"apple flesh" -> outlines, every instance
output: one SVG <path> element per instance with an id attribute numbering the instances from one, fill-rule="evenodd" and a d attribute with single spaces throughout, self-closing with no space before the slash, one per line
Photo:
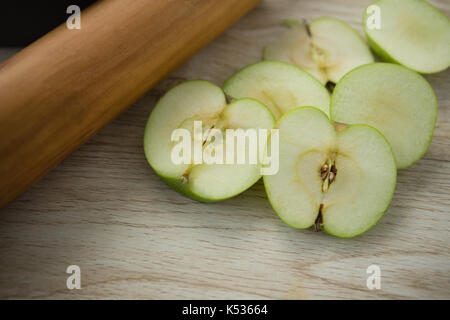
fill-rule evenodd
<path id="1" fill-rule="evenodd" d="M 433 73 L 445 70 L 450 64 L 450 19 L 438 9 L 426 1 L 422 0 L 380 0 L 371 3 L 379 8 L 380 29 L 375 27 L 375 12 L 366 12 L 363 19 L 366 36 L 373 50 L 386 61 L 398 63 L 418 72 L 423 73 Z"/>
<path id="2" fill-rule="evenodd" d="M 277 174 L 264 176 L 264 184 L 272 207 L 282 220 L 291 227 L 303 229 L 313 227 L 339 237 L 353 237 L 370 229 L 385 213 L 393 196 L 396 182 L 396 167 L 391 148 L 384 137 L 375 129 L 365 125 L 352 125 L 340 131 L 336 130 L 333 124 L 324 113 L 314 107 L 305 107 L 292 110 L 279 119 L 275 126 L 279 129 L 280 167 Z"/>
<path id="3" fill-rule="evenodd" d="M 225 83 L 223 87 L 226 94 L 233 98 L 242 98 L 247 97 L 254 98 L 260 101 L 269 108 L 276 118 L 278 118 L 288 111 L 296 107 L 313 105 L 320 109 L 327 114 L 329 114 L 329 109 L 330 97 L 328 91 L 321 83 L 306 72 L 295 66 L 284 62 L 274 61 L 263 61 L 245 67 L 230 77 Z"/>
<path id="4" fill-rule="evenodd" d="M 399 65 L 387 63 L 375 63 L 359 67 L 351 71 L 338 83 L 333 92 L 330 110 L 332 120 L 348 124 L 368 124 L 378 129 L 387 139 L 392 147 L 398 168 L 406 168 L 420 159 L 426 151 L 431 141 L 437 117 L 437 102 L 433 90 L 426 80 L 419 74 Z"/>
<path id="5" fill-rule="evenodd" d="M 259 102 L 253 99 L 239 99 L 227 104 L 224 92 L 217 86 L 207 81 L 199 80 L 190 80 L 182 83 L 168 91 L 158 102 L 148 120 L 144 135 L 144 149 L 147 160 L 156 173 L 169 185 L 181 193 L 196 200 L 207 202 L 223 200 L 234 196 L 244 191 L 254 184 L 261 177 L 260 168 L 260 162 L 253 164 L 247 161 L 243 164 L 238 163 L 232 164 L 201 163 L 195 164 L 193 160 L 189 163 L 175 164 L 172 160 L 172 154 L 175 143 L 170 139 L 175 129 L 181 128 L 193 133 L 193 126 L 195 121 L 202 121 L 202 132 L 207 133 L 212 127 L 223 132 L 227 129 L 263 129 L 270 130 L 274 124 L 274 117 L 267 108 Z M 204 134 L 201 143 L 202 148 L 207 148 L 209 140 Z M 227 153 L 225 135 L 223 133 L 223 154 Z M 193 147 L 195 135 L 191 134 Z"/>
<path id="6" fill-rule="evenodd" d="M 307 71 L 315 77 L 323 84 L 329 81 L 335 83 L 339 81 L 342 76 L 352 69 L 360 65 L 375 62 L 368 46 L 359 34 L 346 23 L 335 18 L 325 17 L 312 20 L 309 24 L 294 21 L 287 21 L 282 24 L 289 28 L 280 40 L 268 45 L 264 48 L 263 55 L 264 59 L 269 60 L 275 60 L 287 62 L 294 64 Z"/>

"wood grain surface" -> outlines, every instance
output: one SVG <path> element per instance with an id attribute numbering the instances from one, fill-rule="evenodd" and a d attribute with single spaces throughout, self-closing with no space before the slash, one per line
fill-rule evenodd
<path id="1" fill-rule="evenodd" d="M 82 27 L 78 30 L 70 30 L 64 23 L 0 65 L 0 178 L 0 209 L 23 192 L 132 104 L 168 74 L 229 27 L 252 8 L 260 0 L 233 0 L 221 1 L 199 0 L 169 1 L 163 0 L 110 0 L 97 2 L 82 13 Z"/>
<path id="2" fill-rule="evenodd" d="M 145 298 L 149 299 L 184 298 L 208 299 L 249 298 L 324 299 L 343 298 L 369 299 L 400 298 L 450 299 L 450 70 L 426 77 L 434 88 L 439 102 L 438 122 L 431 146 L 423 159 L 410 168 L 399 172 L 396 192 L 388 212 L 375 227 L 365 234 L 353 239 L 338 239 L 324 234 L 291 229 L 282 223 L 271 209 L 260 182 L 243 194 L 227 201 L 213 204 L 202 204 L 186 198 L 168 188 L 149 167 L 143 155 L 142 140 L 146 120 L 156 101 L 167 89 L 183 79 L 202 78 L 220 84 L 240 67 L 260 59 L 263 45 L 279 36 L 282 30 L 277 24 L 284 18 L 312 18 L 325 15 L 341 18 L 361 32 L 362 13 L 369 1 L 351 0 L 316 1 L 312 0 L 288 1 L 263 0 L 253 11 L 183 65 L 18 199 L 0 212 L 0 298 L 71 298 Z M 372 263 L 381 267 L 381 290 L 369 290 L 366 286 L 366 269 Z M 69 290 L 66 286 L 66 267 L 77 264 L 81 269 L 81 290 Z M 445 0 L 434 3 L 450 16 L 450 3 Z M 0 49 L 2 60 L 13 54 L 15 49 Z"/>

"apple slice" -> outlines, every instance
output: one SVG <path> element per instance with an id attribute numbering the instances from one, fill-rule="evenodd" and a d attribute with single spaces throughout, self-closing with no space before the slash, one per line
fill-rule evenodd
<path id="1" fill-rule="evenodd" d="M 276 175 L 264 175 L 264 184 L 272 207 L 282 220 L 291 227 L 303 229 L 314 226 L 338 237 L 354 237 L 370 229 L 385 213 L 393 196 L 396 182 L 396 167 L 391 148 L 384 137 L 375 129 L 366 125 L 352 125 L 338 132 L 324 113 L 313 107 L 302 107 L 293 110 L 279 119 L 275 127 L 279 129 L 279 170 Z"/>
<path id="2" fill-rule="evenodd" d="M 420 0 L 380 0 L 372 3 L 366 11 L 363 19 L 366 36 L 373 50 L 386 61 L 395 62 L 421 73 L 434 73 L 447 69 L 450 64 L 450 19 L 438 9 L 426 1 Z M 377 19 L 380 24 L 377 26 Z"/>
<path id="3" fill-rule="evenodd" d="M 277 61 L 262 61 L 245 67 L 234 74 L 226 81 L 223 87 L 226 94 L 233 98 L 240 98 L 249 97 L 254 98 L 260 101 L 270 109 L 276 118 L 278 118 L 291 109 L 302 106 L 314 105 L 329 115 L 329 106 L 330 98 L 327 89 L 321 83 L 306 72 L 291 64 Z"/>
<path id="4" fill-rule="evenodd" d="M 263 53 L 263 58 L 267 60 L 276 60 L 288 62 L 294 64 L 307 71 L 315 77 L 323 84 L 329 81 L 335 83 L 346 73 L 357 66 L 373 62 L 375 61 L 368 46 L 359 34 L 346 23 L 337 19 L 328 17 L 316 18 L 308 24 L 295 21 L 287 21 L 282 24 L 289 28 L 283 37 L 276 42 L 265 47 Z"/>
<path id="5" fill-rule="evenodd" d="M 228 164 L 223 160 L 224 164 L 208 163 L 203 160 L 200 164 L 193 161 L 194 151 L 190 152 L 192 162 L 177 164 L 172 161 L 172 155 L 176 142 L 170 140 L 175 129 L 185 129 L 191 133 L 192 149 L 196 135 L 193 134 L 195 121 L 202 121 L 202 128 L 203 134 L 200 134 L 200 147 L 203 153 L 213 139 L 207 135 L 209 129 L 214 128 L 223 133 L 227 129 L 265 129 L 270 130 L 274 124 L 274 117 L 267 108 L 259 102 L 253 99 L 239 99 L 227 105 L 225 96 L 221 88 L 207 81 L 201 80 L 191 80 L 178 85 L 167 92 L 158 102 L 148 120 L 144 135 L 144 149 L 147 160 L 156 173 L 169 185 L 184 195 L 200 201 L 217 201 L 232 197 L 244 191 L 255 183 L 261 176 L 259 158 L 256 164 L 252 164 L 246 155 L 245 163 Z M 223 148 L 224 158 L 227 151 L 225 147 L 227 142 L 224 133 Z M 248 153 L 248 142 L 245 152 Z"/>
<path id="6" fill-rule="evenodd" d="M 437 102 L 432 88 L 424 78 L 417 73 L 399 65 L 387 63 L 375 63 L 356 68 L 343 77 L 334 90 L 331 103 L 331 119 L 335 121 L 350 124 L 364 123 L 379 129 L 391 144 L 398 168 L 406 168 L 420 159 L 426 151 L 431 141 L 437 117 Z"/>

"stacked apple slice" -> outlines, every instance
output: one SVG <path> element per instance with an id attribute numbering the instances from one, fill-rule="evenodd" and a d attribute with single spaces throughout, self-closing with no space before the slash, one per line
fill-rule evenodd
<path id="1" fill-rule="evenodd" d="M 384 60 L 401 64 L 420 73 L 433 73 L 445 70 L 450 66 L 450 20 L 445 14 L 426 1 L 420 0 L 379 0 L 371 4 L 370 8 L 374 7 L 378 9 L 373 15 L 369 14 L 372 10 L 366 10 L 364 17 L 364 29 L 372 49 Z M 371 17 L 379 18 L 379 25 L 372 23 Z M 378 11 L 379 16 L 375 17 Z"/>
<path id="2" fill-rule="evenodd" d="M 295 228 L 308 228 L 315 225 L 316 230 L 322 229 L 331 234 L 342 237 L 352 237 L 362 233 L 374 225 L 387 209 L 394 192 L 396 181 L 396 167 L 390 146 L 382 135 L 374 128 L 364 125 L 354 125 L 337 132 L 333 124 L 323 112 L 311 107 L 296 108 L 280 118 L 276 126 L 280 131 L 280 169 L 277 174 L 264 176 L 264 182 L 270 203 L 281 219 L 287 224 Z"/>
<path id="3" fill-rule="evenodd" d="M 343 77 L 334 90 L 331 105 L 331 119 L 348 124 L 364 123 L 375 127 L 385 136 L 392 146 L 398 168 L 402 169 L 412 165 L 422 157 L 430 144 L 436 122 L 438 105 L 432 88 L 422 76 L 402 66 L 388 63 L 375 63 L 356 68 Z"/>
<path id="4" fill-rule="evenodd" d="M 144 151 L 149 164 L 166 183 L 181 193 L 199 201 L 218 201 L 237 195 L 250 187 L 261 178 L 260 163 L 252 164 L 248 161 L 242 164 L 227 164 L 222 159 L 223 164 L 213 163 L 208 164 L 204 161 L 194 161 L 194 148 L 197 143 L 201 148 L 201 156 L 208 150 L 208 146 L 213 138 L 207 133 L 213 128 L 222 132 L 228 129 L 245 129 L 252 128 L 271 129 L 274 124 L 274 117 L 265 106 L 256 100 L 252 99 L 238 99 L 228 105 L 222 89 L 207 81 L 199 80 L 192 80 L 183 83 L 173 88 L 162 97 L 149 117 L 144 135 Z M 190 132 L 189 137 L 191 141 L 189 150 L 183 150 L 190 155 L 188 161 L 179 163 L 174 162 L 172 156 L 177 141 L 172 138 L 176 129 L 184 129 Z M 200 135 L 194 132 L 195 121 L 201 122 L 202 128 Z M 228 143 L 224 142 L 217 145 L 225 147 Z M 221 154 L 226 154 L 227 150 L 223 150 Z M 212 155 L 216 150 L 209 150 Z"/>
<path id="5" fill-rule="evenodd" d="M 226 81 L 223 87 L 226 94 L 233 98 L 250 97 L 257 99 L 266 105 L 272 112 L 276 118 L 296 107 L 303 106 L 315 106 L 324 112 L 328 115 L 329 111 L 330 98 L 327 89 L 309 74 L 294 65 L 282 62 L 272 61 L 263 61 L 245 67 L 237 72 Z"/>
<path id="6" fill-rule="evenodd" d="M 263 54 L 264 59 L 269 60 L 275 60 L 288 62 L 296 65 L 307 71 L 324 84 L 329 81 L 335 83 L 339 81 L 342 76 L 352 69 L 360 65 L 374 62 L 374 59 L 368 47 L 359 34 L 344 22 L 334 18 L 326 17 L 315 19 L 309 23 L 305 22 L 301 23 L 294 20 L 285 21 L 283 25 L 288 27 L 289 29 L 280 40 L 272 44 L 267 45 L 264 49 Z"/>
<path id="7" fill-rule="evenodd" d="M 277 129 L 279 136 L 279 170 L 274 174 L 264 176 L 265 188 L 272 207 L 285 223 L 295 228 L 312 228 L 340 237 L 353 237 L 370 229 L 386 212 L 395 190 L 397 169 L 409 167 L 424 155 L 431 141 L 436 122 L 438 105 L 433 90 L 425 79 L 415 71 L 428 73 L 446 69 L 450 64 L 450 20 L 425 0 L 378 0 L 370 6 L 364 17 L 366 35 L 374 51 L 392 63 L 375 63 L 368 47 L 359 35 L 345 23 L 333 18 L 318 18 L 308 24 L 291 21 L 283 23 L 290 28 L 282 39 L 264 48 L 264 61 L 252 64 L 238 71 L 226 81 L 222 89 L 206 81 L 188 81 L 170 90 L 158 103 L 148 120 L 144 140 L 144 147 L 147 160 L 157 173 L 171 186 L 187 196 L 202 201 L 217 201 L 239 194 L 255 183 L 260 177 L 261 162 L 254 164 L 175 164 L 172 158 L 174 146 L 173 131 L 179 127 L 193 133 L 193 144 L 200 143 L 202 150 L 209 147 L 209 135 L 195 137 L 195 122 L 201 120 L 205 131 L 233 128 L 248 128 Z M 367 21 L 374 18 L 369 12 L 381 13 L 381 24 L 372 28 Z M 337 83 L 331 97 L 324 85 L 328 82 Z M 263 142 L 267 150 L 274 150 L 271 139 Z M 227 104 L 226 96 L 232 100 Z"/>

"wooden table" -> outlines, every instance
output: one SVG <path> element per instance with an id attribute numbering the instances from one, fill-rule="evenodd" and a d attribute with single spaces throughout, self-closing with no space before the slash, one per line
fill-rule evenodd
<path id="1" fill-rule="evenodd" d="M 272 1 L 264 0 L 257 8 L 176 71 L 28 191 L 0 213 L 0 298 L 142 298 L 155 299 L 178 298 L 214 299 L 281 298 L 291 299 L 352 298 L 427 298 L 450 299 L 450 293 L 450 70 L 427 77 L 435 90 L 439 101 L 439 117 L 432 144 L 425 157 L 412 167 L 399 172 L 397 189 L 389 211 L 378 225 L 362 236 L 350 240 L 339 239 L 320 233 L 290 229 L 277 218 L 267 201 L 261 181 L 241 196 L 219 203 L 203 204 L 188 199 L 169 189 L 148 166 L 142 150 L 143 128 L 156 100 L 169 88 L 183 79 L 202 78 L 220 84 L 240 67 L 260 59 L 263 45 L 279 36 L 281 30 L 277 23 L 284 18 L 311 18 L 327 15 L 343 19 L 361 32 L 362 12 L 369 1 L 347 0 L 330 0 Z M 66 288 L 66 267 L 77 264 L 81 269 L 81 290 L 71 290 Z M 367 267 L 376 263 L 381 269 L 381 290 L 371 290 L 366 287 Z M 435 0 L 435 4 L 450 16 L 450 2 Z M 0 58 L 4 59 L 14 53 L 14 49 L 0 49 Z"/>

